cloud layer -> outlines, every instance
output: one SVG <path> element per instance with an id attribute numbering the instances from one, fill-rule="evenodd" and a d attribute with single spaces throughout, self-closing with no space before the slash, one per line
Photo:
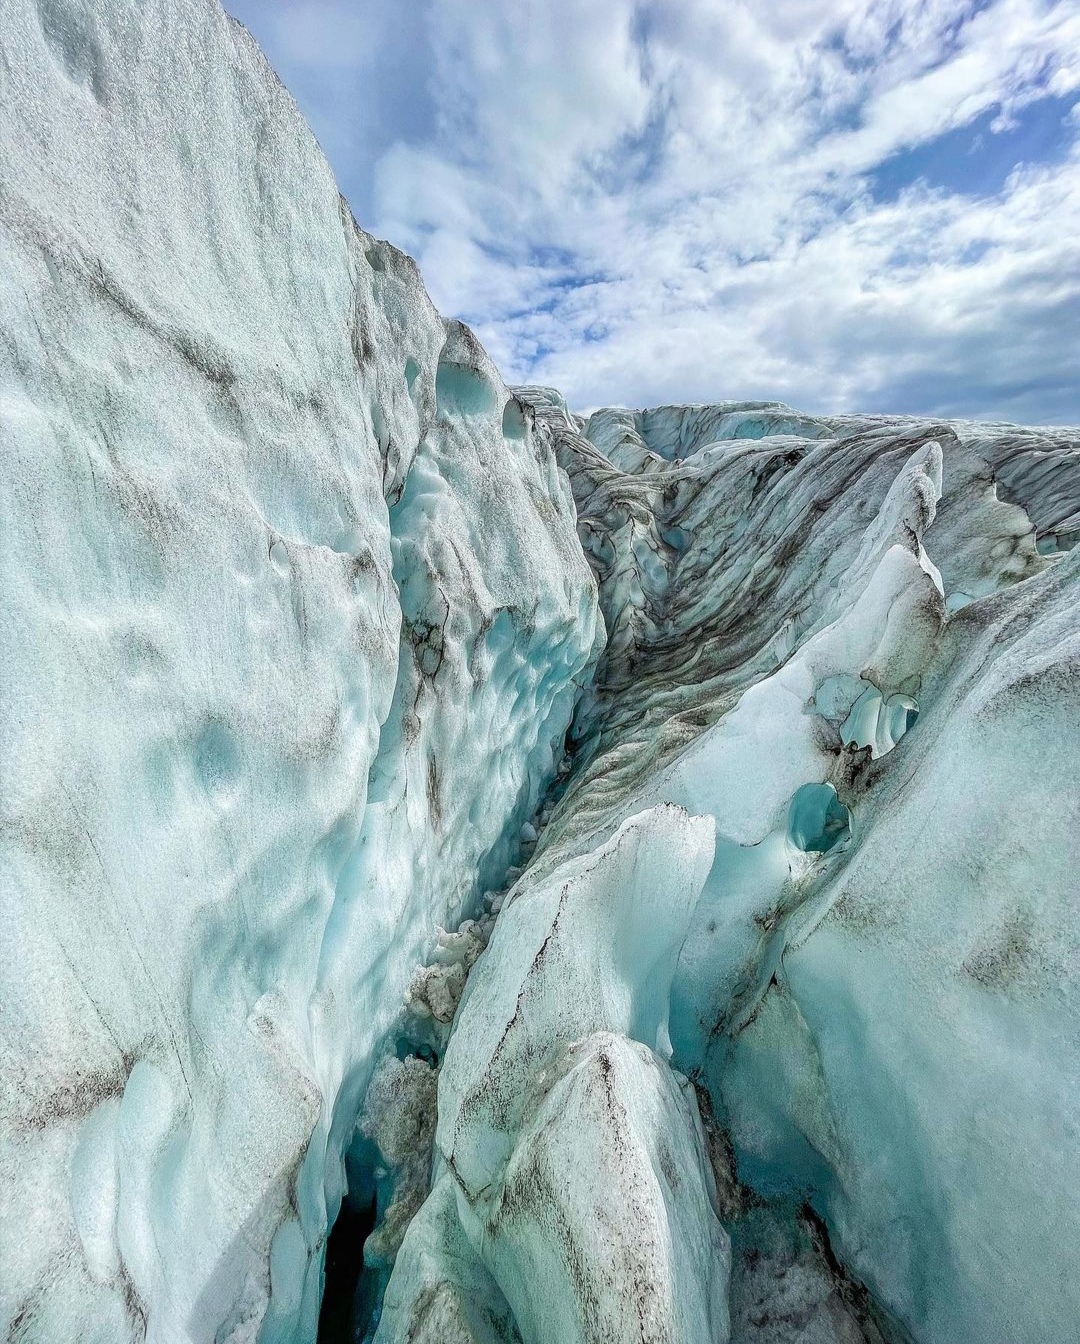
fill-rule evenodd
<path id="1" fill-rule="evenodd" d="M 611 0 L 526 0 L 478 5 L 472 0 L 234 0 L 228 7 L 251 28 L 314 126 L 362 223 L 417 256 L 436 303 L 473 324 L 509 380 L 551 382 L 576 406 L 777 397 L 811 411 L 882 410 L 1051 422 L 1080 422 L 1080 10 L 1072 0 Z"/>

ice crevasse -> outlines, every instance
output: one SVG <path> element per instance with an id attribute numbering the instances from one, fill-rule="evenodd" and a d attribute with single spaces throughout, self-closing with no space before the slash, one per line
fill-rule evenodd
<path id="1" fill-rule="evenodd" d="M 809 417 L 775 402 L 573 413 L 555 390 L 506 387 L 471 331 L 434 311 L 411 260 L 357 227 L 310 132 L 250 37 L 211 0 L 0 0 L 0 387 L 3 743 L 0 768 L 0 1329 L 14 1342 L 370 1340 L 414 1344 L 785 1344 L 1061 1344 L 1080 1320 L 1080 998 L 1077 957 L 1080 442 L 1074 432 L 894 417 Z"/>

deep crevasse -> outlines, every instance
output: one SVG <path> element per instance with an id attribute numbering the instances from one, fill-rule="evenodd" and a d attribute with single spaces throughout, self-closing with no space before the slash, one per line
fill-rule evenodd
<path id="1" fill-rule="evenodd" d="M 248 36 L 209 0 L 83 5 L 74 0 L 4 0 L 0 46 L 3 531 L 3 920 L 0 1323 L 15 1340 L 313 1340 L 326 1242 L 358 1140 L 381 1153 L 382 1282 L 405 1224 L 378 1341 L 849 1341 L 1062 1341 L 1076 1321 L 1077 995 L 1077 442 L 1066 433 L 880 417 L 809 417 L 770 403 L 598 412 L 585 423 L 543 388 L 509 393 L 469 330 L 434 313 L 410 260 L 356 227 L 308 130 Z M 441 1059 L 431 1195 L 425 1153 L 409 1161 L 410 1124 L 430 1132 L 435 1055 Z"/>

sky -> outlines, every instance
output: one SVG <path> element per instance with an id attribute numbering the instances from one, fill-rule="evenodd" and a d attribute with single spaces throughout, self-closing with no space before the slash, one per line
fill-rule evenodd
<path id="1" fill-rule="evenodd" d="M 779 399 L 810 412 L 905 412 L 1046 423 L 1080 423 L 1080 0 L 225 0 L 255 36 L 311 124 L 361 225 L 415 256 L 439 310 L 471 324 L 508 381 L 556 385 L 575 409 L 731 399 Z"/>

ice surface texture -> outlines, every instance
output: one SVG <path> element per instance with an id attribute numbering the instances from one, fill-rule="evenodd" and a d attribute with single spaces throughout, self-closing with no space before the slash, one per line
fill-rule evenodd
<path id="1" fill-rule="evenodd" d="M 357 228 L 308 129 L 248 35 L 209 0 L 0 0 L 0 384 L 3 745 L 0 826 L 0 1332 L 35 1343 L 314 1341 L 328 1232 L 350 1177 L 376 1191 L 363 1328 L 384 1344 L 918 1340 L 933 1344 L 1061 1344 L 1080 1318 L 1078 835 L 1080 445 L 1068 433 L 890 418 L 814 418 L 770 402 L 572 415 L 553 390 L 508 391 L 469 330 L 436 314 L 409 259 Z"/>
<path id="2" fill-rule="evenodd" d="M 342 1162 L 373 1064 L 438 925 L 455 927 L 518 854 L 520 833 L 554 768 L 599 629 L 594 583 L 576 538 L 572 500 L 547 445 L 502 431 L 509 395 L 470 332 L 434 312 L 410 260 L 357 229 L 313 138 L 250 38 L 210 0 L 83 4 L 73 0 L 5 1 L 0 9 L 0 249 L 4 707 L 0 1334 L 41 1341 L 311 1339 L 316 1331 L 324 1239 L 342 1194 Z"/>

